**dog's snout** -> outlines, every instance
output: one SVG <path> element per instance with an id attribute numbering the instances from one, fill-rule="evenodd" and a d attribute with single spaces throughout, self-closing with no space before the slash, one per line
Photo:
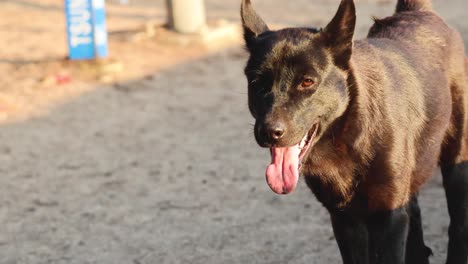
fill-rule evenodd
<path id="1" fill-rule="evenodd" d="M 275 120 L 269 120 L 262 122 L 257 122 L 255 126 L 255 135 L 256 139 L 260 146 L 265 147 L 270 147 L 277 146 L 275 147 L 284 146 L 290 144 L 289 139 L 290 141 L 288 130 L 288 124 L 282 120 L 277 119 Z"/>
<path id="2" fill-rule="evenodd" d="M 268 132 L 272 140 L 278 140 L 284 137 L 286 131 L 285 126 L 283 123 L 279 122 L 276 122 L 268 126 Z"/>

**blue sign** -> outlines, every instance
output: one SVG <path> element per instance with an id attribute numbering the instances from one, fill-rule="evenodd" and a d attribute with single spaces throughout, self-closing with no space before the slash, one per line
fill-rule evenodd
<path id="1" fill-rule="evenodd" d="M 65 0 L 65 4 L 67 23 L 67 29 L 69 53 L 69 58 L 73 60 L 78 60 L 91 59 L 101 57 L 105 57 L 108 55 L 106 22 L 105 9 L 105 4 L 104 0 Z"/>

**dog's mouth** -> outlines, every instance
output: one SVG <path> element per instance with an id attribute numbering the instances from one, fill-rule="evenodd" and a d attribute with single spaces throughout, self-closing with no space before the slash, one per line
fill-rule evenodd
<path id="1" fill-rule="evenodd" d="M 280 148 L 274 147 L 270 149 L 272 161 L 266 170 L 266 175 L 267 183 L 274 192 L 278 194 L 287 194 L 292 192 L 296 188 L 303 159 L 305 158 L 310 149 L 319 129 L 319 124 L 317 121 L 303 138 L 300 142 L 293 146 Z"/>
<path id="2" fill-rule="evenodd" d="M 299 170 L 301 166 L 303 158 L 305 157 L 312 144 L 313 140 L 314 140 L 317 133 L 319 129 L 319 123 L 317 123 L 312 126 L 312 127 L 300 142 L 299 147 L 301 151 L 299 155 Z"/>

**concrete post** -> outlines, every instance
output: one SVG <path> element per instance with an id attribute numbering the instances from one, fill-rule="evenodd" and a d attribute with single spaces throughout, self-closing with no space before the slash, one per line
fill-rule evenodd
<path id="1" fill-rule="evenodd" d="M 206 24 L 206 18 L 204 0 L 166 0 L 167 7 L 169 20 L 169 26 L 174 30 L 178 32 L 183 33 L 190 34 L 199 33 L 205 28 Z"/>

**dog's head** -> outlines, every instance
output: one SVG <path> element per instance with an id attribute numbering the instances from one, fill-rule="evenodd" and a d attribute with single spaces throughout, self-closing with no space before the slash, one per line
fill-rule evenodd
<path id="1" fill-rule="evenodd" d="M 322 30 L 302 28 L 288 28 L 272 32 L 254 10 L 249 0 L 243 0 L 241 10 L 245 42 L 250 55 L 245 71 L 248 82 L 248 94 L 249 108 L 255 120 L 255 137 L 259 145 L 271 149 L 272 164 L 268 166 L 266 173 L 268 183 L 274 192 L 284 194 L 293 191 L 298 181 L 301 162 L 334 120 L 343 114 L 349 103 L 347 79 L 352 49 L 352 42 L 356 20 L 354 0 L 342 0 L 336 15 L 328 25 Z"/>

